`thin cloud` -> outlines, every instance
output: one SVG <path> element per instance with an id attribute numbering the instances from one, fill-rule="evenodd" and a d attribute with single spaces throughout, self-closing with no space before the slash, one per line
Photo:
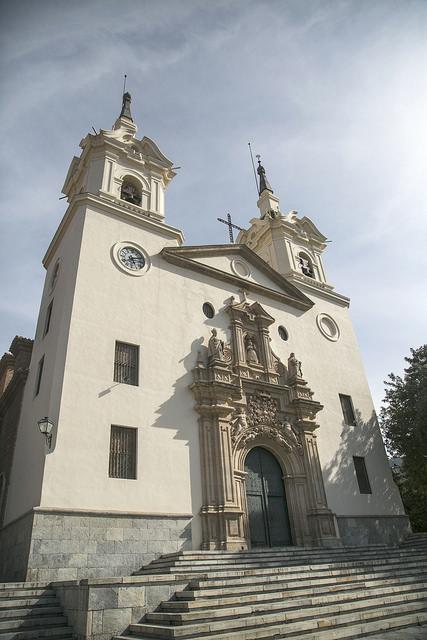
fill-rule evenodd
<path id="1" fill-rule="evenodd" d="M 39 262 L 67 204 L 57 199 L 72 155 L 79 153 L 78 143 L 92 127 L 110 128 L 120 108 L 122 77 L 127 72 L 133 111 L 141 135 L 149 135 L 181 169 L 167 192 L 167 221 L 183 229 L 189 244 L 225 242 L 224 230 L 215 219 L 230 210 L 241 227 L 258 214 L 252 172 L 247 149 L 248 139 L 262 156 L 271 182 L 285 212 L 293 208 L 308 216 L 332 241 L 325 255 L 326 274 L 337 290 L 351 296 L 353 315 L 370 383 L 379 404 L 383 379 L 389 370 L 398 369 L 410 347 L 425 342 L 426 309 L 423 296 L 425 273 L 427 134 L 426 22 L 427 3 L 415 0 L 385 1 L 287 0 L 213 0 L 209 3 L 198 0 L 100 0 L 65 2 L 4 2 L 2 17 L 2 147 L 0 154 L 2 188 L 0 192 L 2 234 L 20 260 L 10 260 L 10 252 L 2 252 L 0 274 L 3 286 L 1 349 L 6 350 L 15 333 L 33 335 L 44 274 Z M 382 361 L 387 370 L 378 372 Z"/>

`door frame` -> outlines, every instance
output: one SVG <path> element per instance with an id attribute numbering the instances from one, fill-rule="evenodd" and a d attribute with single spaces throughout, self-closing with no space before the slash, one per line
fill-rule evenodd
<path id="1" fill-rule="evenodd" d="M 273 548 L 283 546 L 293 546 L 292 530 L 290 524 L 289 510 L 282 466 L 281 465 L 275 454 L 264 446 L 257 445 L 251 448 L 246 455 L 244 464 L 246 469 L 246 462 L 250 454 L 256 450 L 262 450 L 272 457 L 278 468 L 282 484 L 282 493 L 276 497 L 282 498 L 284 514 L 287 521 L 290 540 L 287 544 L 279 545 L 272 545 L 269 516 L 269 504 L 268 500 L 269 494 L 266 487 L 265 475 L 264 475 L 262 467 L 262 459 L 260 460 L 261 472 L 261 485 L 262 489 L 261 498 L 262 511 L 266 543 L 266 548 Z M 249 521 L 249 509 L 247 508 L 248 531 L 249 541 L 252 547 Z M 246 505 L 247 501 L 248 490 L 246 486 Z M 255 545 L 257 549 L 262 545 Z M 245 471 L 247 478 L 248 472 Z"/>
<path id="2" fill-rule="evenodd" d="M 252 548 L 250 537 L 247 499 L 246 495 L 246 480 L 245 461 L 248 454 L 253 448 L 260 447 L 265 449 L 274 456 L 281 469 L 288 512 L 292 545 L 297 546 L 312 544 L 312 537 L 307 517 L 308 507 L 308 488 L 303 456 L 293 450 L 288 450 L 281 446 L 274 439 L 261 435 L 255 439 L 247 443 L 242 447 L 235 450 L 234 461 L 235 477 L 239 479 L 240 491 L 240 502 L 243 514 L 243 524 L 245 541 L 248 548 Z"/>

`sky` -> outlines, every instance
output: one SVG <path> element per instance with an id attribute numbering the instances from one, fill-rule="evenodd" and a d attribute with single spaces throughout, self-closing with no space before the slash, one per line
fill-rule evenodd
<path id="1" fill-rule="evenodd" d="M 15 334 L 33 338 L 44 278 L 41 260 L 67 205 L 60 193 L 71 158 L 79 153 L 79 142 L 93 128 L 110 128 L 120 111 L 123 79 L 125 72 L 139 137 L 150 136 L 180 170 L 166 193 L 166 222 L 185 231 L 186 245 L 226 243 L 228 229 L 216 220 L 230 212 L 235 223 L 246 228 L 250 219 L 258 216 L 256 191 L 247 143 L 251 141 L 254 152 L 260 154 L 283 213 L 293 210 L 310 218 L 330 242 L 323 258 L 328 279 L 336 291 L 351 297 L 351 313 L 376 408 L 384 395 L 384 380 L 391 371 L 401 375 L 409 349 L 426 343 L 427 315 L 427 221 L 427 0 L 91 0 L 3 0 L 0 61 L 2 145 L 0 151 L 0 238 L 0 353 L 7 350 Z"/>

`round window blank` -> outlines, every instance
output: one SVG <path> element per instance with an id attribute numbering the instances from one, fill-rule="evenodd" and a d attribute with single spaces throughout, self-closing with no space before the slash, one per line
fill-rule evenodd
<path id="1" fill-rule="evenodd" d="M 206 302 L 205 302 L 202 307 L 203 312 L 206 317 L 210 319 L 214 318 L 215 312 L 213 307 L 210 303 Z"/>
<path id="2" fill-rule="evenodd" d="M 285 341 L 287 341 L 289 337 L 288 331 L 287 331 L 285 327 L 281 325 L 281 326 L 278 327 L 278 333 L 281 339 Z"/>
<path id="3" fill-rule="evenodd" d="M 319 329 L 322 334 L 329 340 L 334 342 L 338 340 L 340 336 L 340 332 L 339 328 L 337 324 L 333 318 L 327 314 L 322 314 L 317 315 L 316 321 Z"/>

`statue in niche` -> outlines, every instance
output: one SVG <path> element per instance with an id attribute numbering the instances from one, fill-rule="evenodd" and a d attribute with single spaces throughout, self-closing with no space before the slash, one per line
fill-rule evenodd
<path id="1" fill-rule="evenodd" d="M 259 364 L 259 360 L 258 356 L 253 339 L 249 337 L 246 342 L 246 359 L 248 364 Z"/>
<path id="2" fill-rule="evenodd" d="M 217 360 L 224 361 L 224 342 L 217 337 L 217 330 L 213 328 L 211 332 L 212 334 L 208 343 L 208 352 L 209 360 Z"/>
<path id="3" fill-rule="evenodd" d="M 243 409 L 239 409 L 236 418 L 232 422 L 232 426 L 231 433 L 232 441 L 235 442 L 239 435 L 248 427 L 245 413 Z"/>
<path id="4" fill-rule="evenodd" d="M 288 360 L 288 372 L 289 378 L 303 377 L 301 365 L 301 361 L 300 361 L 296 358 L 294 353 L 292 352 L 289 357 Z"/>

